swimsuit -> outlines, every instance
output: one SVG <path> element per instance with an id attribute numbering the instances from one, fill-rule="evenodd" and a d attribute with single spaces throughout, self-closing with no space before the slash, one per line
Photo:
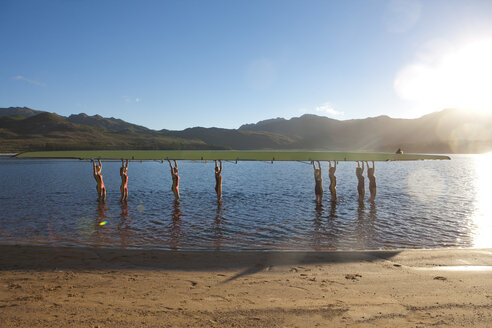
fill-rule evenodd
<path id="1" fill-rule="evenodd" d="M 322 180 L 321 176 L 317 176 L 316 178 L 315 176 L 315 194 L 317 195 L 321 195 L 323 192 L 322 184 Z"/>

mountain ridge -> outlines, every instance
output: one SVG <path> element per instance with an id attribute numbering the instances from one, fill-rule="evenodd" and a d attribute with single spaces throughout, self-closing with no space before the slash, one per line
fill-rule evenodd
<path id="1" fill-rule="evenodd" d="M 361 119 L 339 120 L 312 114 L 307 114 L 289 119 L 279 117 L 241 125 L 238 129 L 193 127 L 182 130 L 154 130 L 113 117 L 105 118 L 99 115 L 73 114 L 67 117 L 24 107 L 0 108 L 0 152 L 24 151 L 28 150 L 137 149 L 232 149 L 243 150 L 260 149 L 354 151 L 372 151 L 391 152 L 398 148 L 411 152 L 455 153 L 471 153 L 492 151 L 492 115 L 470 113 L 454 109 L 448 109 L 431 113 L 415 119 L 392 118 L 386 115 Z"/>

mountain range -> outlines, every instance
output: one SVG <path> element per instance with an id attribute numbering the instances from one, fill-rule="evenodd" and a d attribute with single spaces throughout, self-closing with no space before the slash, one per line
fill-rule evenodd
<path id="1" fill-rule="evenodd" d="M 71 115 L 67 117 L 24 107 L 0 108 L 0 152 L 16 152 L 34 150 L 74 150 L 131 149 L 136 150 L 169 149 L 275 149 L 345 151 L 392 152 L 399 148 L 407 152 L 428 153 L 479 153 L 492 151 L 492 115 L 483 113 L 475 113 L 454 109 L 448 109 L 426 115 L 416 119 L 397 119 L 384 116 L 350 120 L 337 120 L 326 117 L 308 114 L 290 119 L 277 118 L 244 125 L 236 129 L 194 127 L 179 131 L 169 130 L 153 130 L 115 118 L 105 118 L 99 115 L 90 116 L 84 113 Z"/>

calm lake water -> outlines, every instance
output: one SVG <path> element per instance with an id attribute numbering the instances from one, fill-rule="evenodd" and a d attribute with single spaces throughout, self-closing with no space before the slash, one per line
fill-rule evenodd
<path id="1" fill-rule="evenodd" d="M 323 163 L 323 178 L 325 196 L 321 207 L 315 204 L 313 169 L 309 163 L 287 162 L 264 163 L 256 162 L 224 163 L 223 176 L 223 203 L 218 205 L 214 189 L 214 163 L 180 161 L 179 165 L 181 200 L 176 204 L 171 190 L 171 178 L 168 165 L 155 162 L 131 162 L 129 168 L 129 200 L 127 205 L 120 204 L 120 162 L 103 162 L 103 176 L 108 191 L 106 204 L 99 204 L 90 162 L 71 160 L 27 160 L 0 158 L 0 243 L 6 243 L 174 249 L 287 249 L 292 250 L 471 247 L 492 247 L 492 200 L 490 189 L 492 185 L 492 155 L 453 155 L 451 161 L 391 162 L 376 163 L 378 193 L 375 203 L 357 203 L 355 163 L 341 162 L 337 168 L 338 192 L 339 200 L 332 204 L 329 200 L 328 163 Z"/>

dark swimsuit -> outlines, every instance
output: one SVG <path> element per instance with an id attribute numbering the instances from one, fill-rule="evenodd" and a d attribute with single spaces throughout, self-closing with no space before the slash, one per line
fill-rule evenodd
<path id="1" fill-rule="evenodd" d="M 321 177 L 317 177 L 316 179 L 315 177 L 315 194 L 317 195 L 321 195 L 323 192 L 322 183 L 322 179 Z"/>

